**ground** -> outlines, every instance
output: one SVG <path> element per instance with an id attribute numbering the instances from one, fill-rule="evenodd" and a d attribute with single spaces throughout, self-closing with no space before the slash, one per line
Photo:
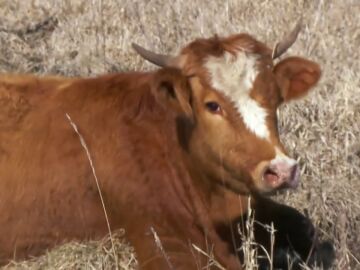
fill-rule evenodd
<path id="1" fill-rule="evenodd" d="M 319 62 L 323 70 L 322 80 L 312 94 L 301 101 L 284 106 L 280 113 L 280 123 L 281 137 L 291 154 L 298 158 L 302 166 L 302 185 L 295 191 L 289 192 L 277 198 L 308 214 L 319 227 L 322 238 L 335 239 L 337 259 L 334 269 L 360 269 L 360 78 L 358 74 L 360 67 L 360 2 L 356 0 L 295 0 L 291 1 L 273 0 L 224 0 L 205 1 L 197 0 L 175 0 L 171 1 L 157 0 L 140 1 L 128 0 L 27 0 L 0 0 L 0 72 L 14 72 L 46 74 L 60 74 L 70 76 L 93 76 L 107 72 L 134 70 L 147 70 L 156 68 L 141 59 L 131 48 L 131 43 L 135 42 L 162 53 L 176 53 L 183 45 L 197 37 L 208 37 L 215 34 L 226 35 L 230 33 L 247 32 L 272 46 L 302 17 L 305 26 L 295 44 L 287 54 L 303 56 Z M 67 244 L 36 260 L 12 264 L 6 269 L 114 269 L 117 261 L 119 269 L 134 269 L 135 261 L 130 247 L 126 245 L 121 232 L 113 240 L 118 255 L 115 259 L 108 238 L 101 242 Z"/>

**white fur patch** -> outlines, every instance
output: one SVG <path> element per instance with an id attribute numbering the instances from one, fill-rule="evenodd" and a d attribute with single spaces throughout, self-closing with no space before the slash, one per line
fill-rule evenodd
<path id="1" fill-rule="evenodd" d="M 257 102 L 250 97 L 250 92 L 252 88 L 258 72 L 256 65 L 257 60 L 257 56 L 253 54 L 248 54 L 244 52 L 240 52 L 235 56 L 227 52 L 221 57 L 209 57 L 205 65 L 211 76 L 211 82 L 213 87 L 217 90 L 223 93 L 233 101 L 245 124 L 248 129 L 259 137 L 265 139 L 269 139 L 270 132 L 266 124 L 267 111 L 260 106 Z"/>

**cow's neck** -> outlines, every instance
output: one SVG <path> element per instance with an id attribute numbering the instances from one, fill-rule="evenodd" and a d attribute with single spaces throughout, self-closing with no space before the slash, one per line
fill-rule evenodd
<path id="1" fill-rule="evenodd" d="M 211 219 L 216 223 L 225 223 L 229 222 L 242 215 L 247 211 L 248 207 L 248 196 L 241 195 L 237 194 L 230 190 L 224 187 L 218 187 L 217 191 L 212 192 L 210 196 L 210 211 Z"/>
<path id="2" fill-rule="evenodd" d="M 240 195 L 234 192 L 226 187 L 222 185 L 218 184 L 219 182 L 209 178 L 209 177 L 200 171 L 198 166 L 194 166 L 194 162 L 189 161 L 192 180 L 196 190 L 200 194 L 204 204 L 209 214 L 209 218 L 214 224 L 221 223 L 226 223 L 242 215 L 247 211 L 248 207 L 248 200 L 249 196 L 244 195 Z"/>

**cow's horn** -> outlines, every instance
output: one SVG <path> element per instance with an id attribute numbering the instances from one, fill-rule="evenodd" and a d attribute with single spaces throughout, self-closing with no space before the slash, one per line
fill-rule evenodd
<path id="1" fill-rule="evenodd" d="M 137 53 L 145 59 L 154 64 L 158 66 L 164 67 L 169 66 L 173 66 L 176 58 L 172 56 L 168 55 L 158 54 L 150 51 L 134 43 L 132 43 L 132 46 Z"/>
<path id="2" fill-rule="evenodd" d="M 299 33 L 301 29 L 302 25 L 302 21 L 300 20 L 296 25 L 292 32 L 281 41 L 276 44 L 273 50 L 272 57 L 274 59 L 278 58 L 280 56 L 284 53 L 285 53 L 287 49 L 291 47 L 296 40 Z"/>

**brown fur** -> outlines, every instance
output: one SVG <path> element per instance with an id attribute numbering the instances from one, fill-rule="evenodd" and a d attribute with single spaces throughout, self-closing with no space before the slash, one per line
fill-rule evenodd
<path id="1" fill-rule="evenodd" d="M 196 41 L 183 51 L 184 65 L 183 69 L 165 68 L 153 73 L 132 73 L 107 75 L 96 78 L 74 79 L 52 77 L 18 76 L 0 76 L 0 166 L 0 259 L 2 263 L 14 258 L 18 259 L 40 254 L 47 248 L 72 239 L 94 239 L 102 237 L 108 232 L 104 212 L 89 161 L 77 135 L 66 117 L 68 113 L 78 127 L 86 142 L 92 157 L 112 229 L 125 228 L 129 240 L 135 248 L 141 269 L 169 269 L 168 265 L 155 243 L 152 228 L 158 235 L 173 267 L 177 269 L 196 269 L 207 264 L 207 258 L 194 252 L 191 243 L 208 252 L 212 251 L 217 261 L 228 269 L 239 269 L 241 265 L 215 231 L 215 224 L 224 223 L 244 213 L 249 192 L 263 192 L 256 184 L 252 173 L 258 163 L 273 159 L 274 153 L 272 144 L 256 138 L 246 129 L 227 98 L 208 86 L 206 72 L 200 65 L 206 54 L 221 55 L 231 44 L 237 49 L 239 40 L 244 40 L 264 56 L 262 64 L 269 60 L 265 46 L 246 36 L 223 41 L 214 39 Z M 266 94 L 270 99 L 266 99 L 263 92 L 270 91 L 278 94 L 275 78 L 271 70 L 267 70 L 256 83 L 263 89 L 254 91 L 254 95 L 275 111 L 280 102 L 272 99 L 273 94 Z M 226 111 L 226 121 L 218 131 L 203 108 L 203 103 L 209 96 L 221 101 Z M 219 155 L 221 148 L 227 153 L 224 160 L 220 160 Z M 278 137 L 274 132 L 273 142 L 281 146 Z M 227 138 L 226 144 L 221 144 L 223 138 Z M 307 77 L 310 87 L 314 84 Z M 268 76 L 273 83 L 267 83 Z M 302 91 L 301 84 L 296 91 Z"/>
<path id="2" fill-rule="evenodd" d="M 0 220 L 1 234 L 0 254 L 2 259 L 11 258 L 19 259 L 29 255 L 36 255 L 55 244 L 72 239 L 100 238 L 107 233 L 105 218 L 89 163 L 78 137 L 65 117 L 67 112 L 77 124 L 89 147 L 100 183 L 112 229 L 124 227 L 130 240 L 135 246 L 141 263 L 153 257 L 158 257 L 142 267 L 153 265 L 157 270 L 166 261 L 157 253 L 154 237 L 151 233 L 150 225 L 156 230 L 169 257 L 179 257 L 186 270 L 195 262 L 185 239 L 192 239 L 201 248 L 206 249 L 202 231 L 207 229 L 209 244 L 219 241 L 214 235 L 208 219 L 206 205 L 200 200 L 204 195 L 192 186 L 190 174 L 186 168 L 186 161 L 181 162 L 182 153 L 173 146 L 177 140 L 173 123 L 176 114 L 163 108 L 156 103 L 148 82 L 152 80 L 153 74 L 122 74 L 94 79 L 79 79 L 70 83 L 64 78 L 55 85 L 45 79 L 39 84 L 44 91 L 38 97 L 41 102 L 32 102 L 32 96 L 38 89 L 39 80 L 26 81 L 27 89 L 21 93 L 28 109 L 7 117 L 8 125 L 12 129 L 1 134 L 1 141 L 8 154 L 1 156 L 1 207 L 2 216 Z M 18 97 L 13 88 L 20 91 L 24 81 L 19 78 L 9 83 L 9 91 L 2 87 L 9 97 Z M 7 102 L 8 106 L 16 106 L 19 99 L 13 98 L 13 103 Z M 222 245 L 215 244 L 221 253 Z"/>

